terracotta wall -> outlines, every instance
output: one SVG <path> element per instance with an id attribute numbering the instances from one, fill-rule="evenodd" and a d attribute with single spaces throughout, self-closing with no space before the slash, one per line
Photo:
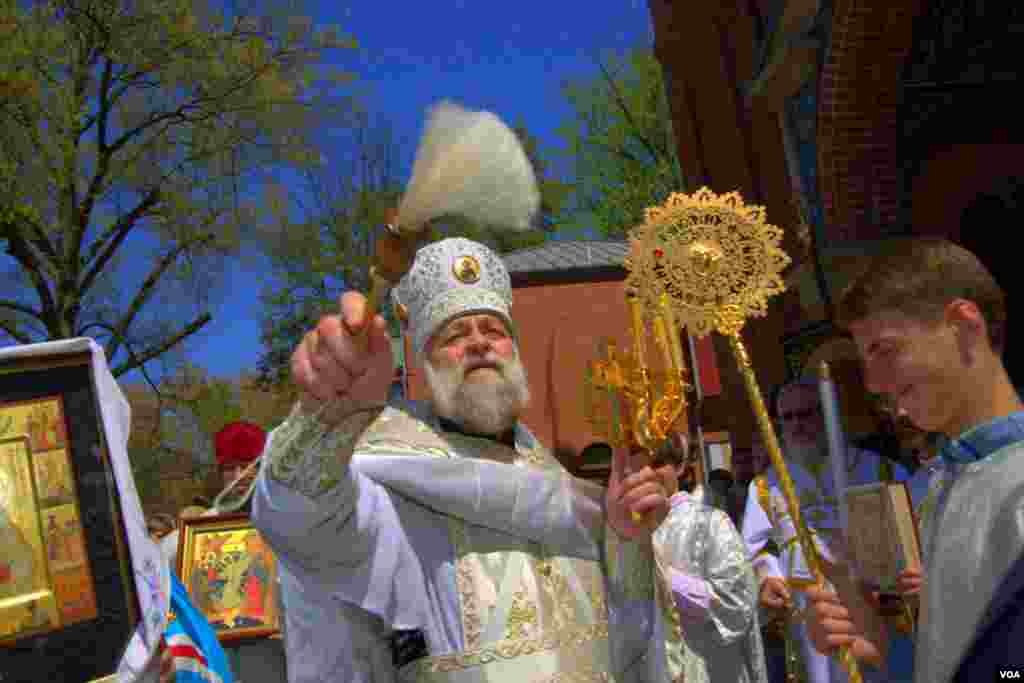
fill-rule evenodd
<path id="1" fill-rule="evenodd" d="M 717 363 L 720 370 L 722 390 L 720 396 L 705 397 L 701 423 L 705 432 L 728 432 L 734 448 L 750 448 L 754 435 L 758 428 L 744 380 L 727 340 L 719 335 L 714 335 L 713 340 Z M 764 401 L 768 403 L 771 390 L 786 379 L 786 365 L 781 342 L 784 322 L 782 297 L 778 297 L 769 304 L 769 316 L 748 321 L 742 334 Z"/>

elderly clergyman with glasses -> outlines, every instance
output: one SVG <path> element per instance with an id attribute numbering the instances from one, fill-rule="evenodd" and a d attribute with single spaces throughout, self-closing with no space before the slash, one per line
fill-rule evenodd
<path id="1" fill-rule="evenodd" d="M 750 482 L 742 526 L 742 534 L 759 583 L 759 601 L 762 608 L 776 617 L 785 612 L 790 615 L 787 632 L 787 674 L 807 683 L 838 683 L 847 681 L 847 673 L 838 660 L 820 654 L 813 647 L 801 615 L 805 606 L 804 589 L 814 584 L 814 579 L 806 564 L 773 467 Z M 826 431 L 817 380 L 804 378 L 784 386 L 776 399 L 776 410 L 780 425 L 782 450 L 800 501 L 801 513 L 811 531 L 821 557 L 827 565 L 841 564 L 843 552 L 837 498 L 830 464 Z M 875 453 L 850 447 L 846 454 L 846 481 L 849 486 L 878 482 L 881 478 L 882 458 Z M 865 680 L 886 680 L 882 672 L 863 671 Z M 909 476 L 903 468 L 894 466 L 894 480 L 904 480 Z M 780 551 L 777 557 L 766 550 L 771 540 Z"/>

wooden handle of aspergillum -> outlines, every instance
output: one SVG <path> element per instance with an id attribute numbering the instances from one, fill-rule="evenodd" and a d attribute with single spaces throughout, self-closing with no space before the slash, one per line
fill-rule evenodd
<path id="1" fill-rule="evenodd" d="M 398 211 L 392 208 L 384 211 L 385 228 L 375 241 L 374 253 L 369 272 L 369 290 L 363 320 L 355 330 L 350 330 L 356 338 L 358 344 L 365 350 L 369 340 L 369 332 L 372 322 L 381 309 L 383 298 L 388 289 L 398 283 L 402 276 L 411 268 L 419 242 L 420 234 L 415 231 L 403 232 L 398 229 Z"/>

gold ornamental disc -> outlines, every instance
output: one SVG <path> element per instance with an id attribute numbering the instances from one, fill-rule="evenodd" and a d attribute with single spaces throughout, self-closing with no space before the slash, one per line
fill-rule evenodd
<path id="1" fill-rule="evenodd" d="M 453 265 L 453 273 L 456 279 L 465 284 L 472 284 L 477 282 L 480 278 L 481 268 L 479 263 L 475 257 L 468 255 L 457 257 Z"/>
<path id="2" fill-rule="evenodd" d="M 737 192 L 718 195 L 705 187 L 692 194 L 673 193 L 663 205 L 646 209 L 646 221 L 631 231 L 626 266 L 628 273 L 626 285 L 636 291 L 646 310 L 655 310 L 661 295 L 666 294 L 679 322 L 699 337 L 714 330 L 727 335 L 739 330 L 750 316 L 765 316 L 768 299 L 784 290 L 781 272 L 791 261 L 779 246 L 783 230 L 766 222 L 764 208 L 745 204 Z"/>

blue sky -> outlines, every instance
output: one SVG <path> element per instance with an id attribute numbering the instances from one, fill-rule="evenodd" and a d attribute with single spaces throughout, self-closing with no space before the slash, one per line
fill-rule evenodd
<path id="1" fill-rule="evenodd" d="M 313 20 L 320 24 L 335 24 L 359 41 L 358 53 L 347 52 L 339 66 L 356 73 L 365 105 L 387 117 L 400 137 L 413 142 L 419 139 L 427 108 L 441 99 L 451 99 L 468 108 L 491 110 L 510 124 L 522 123 L 546 145 L 558 145 L 557 128 L 572 114 L 559 91 L 563 80 L 596 76 L 595 57 L 603 50 L 650 46 L 654 40 L 646 0 L 563 0 L 500 2 L 493 0 L 436 0 L 428 2 L 361 0 L 346 8 L 341 2 L 313 2 Z M 261 351 L 259 294 L 265 282 L 260 266 L 234 266 L 229 274 L 226 297 L 213 308 L 213 319 L 192 342 L 190 359 L 218 376 L 230 376 L 256 367 Z M 138 381 L 137 373 L 131 373 L 125 380 Z"/>

